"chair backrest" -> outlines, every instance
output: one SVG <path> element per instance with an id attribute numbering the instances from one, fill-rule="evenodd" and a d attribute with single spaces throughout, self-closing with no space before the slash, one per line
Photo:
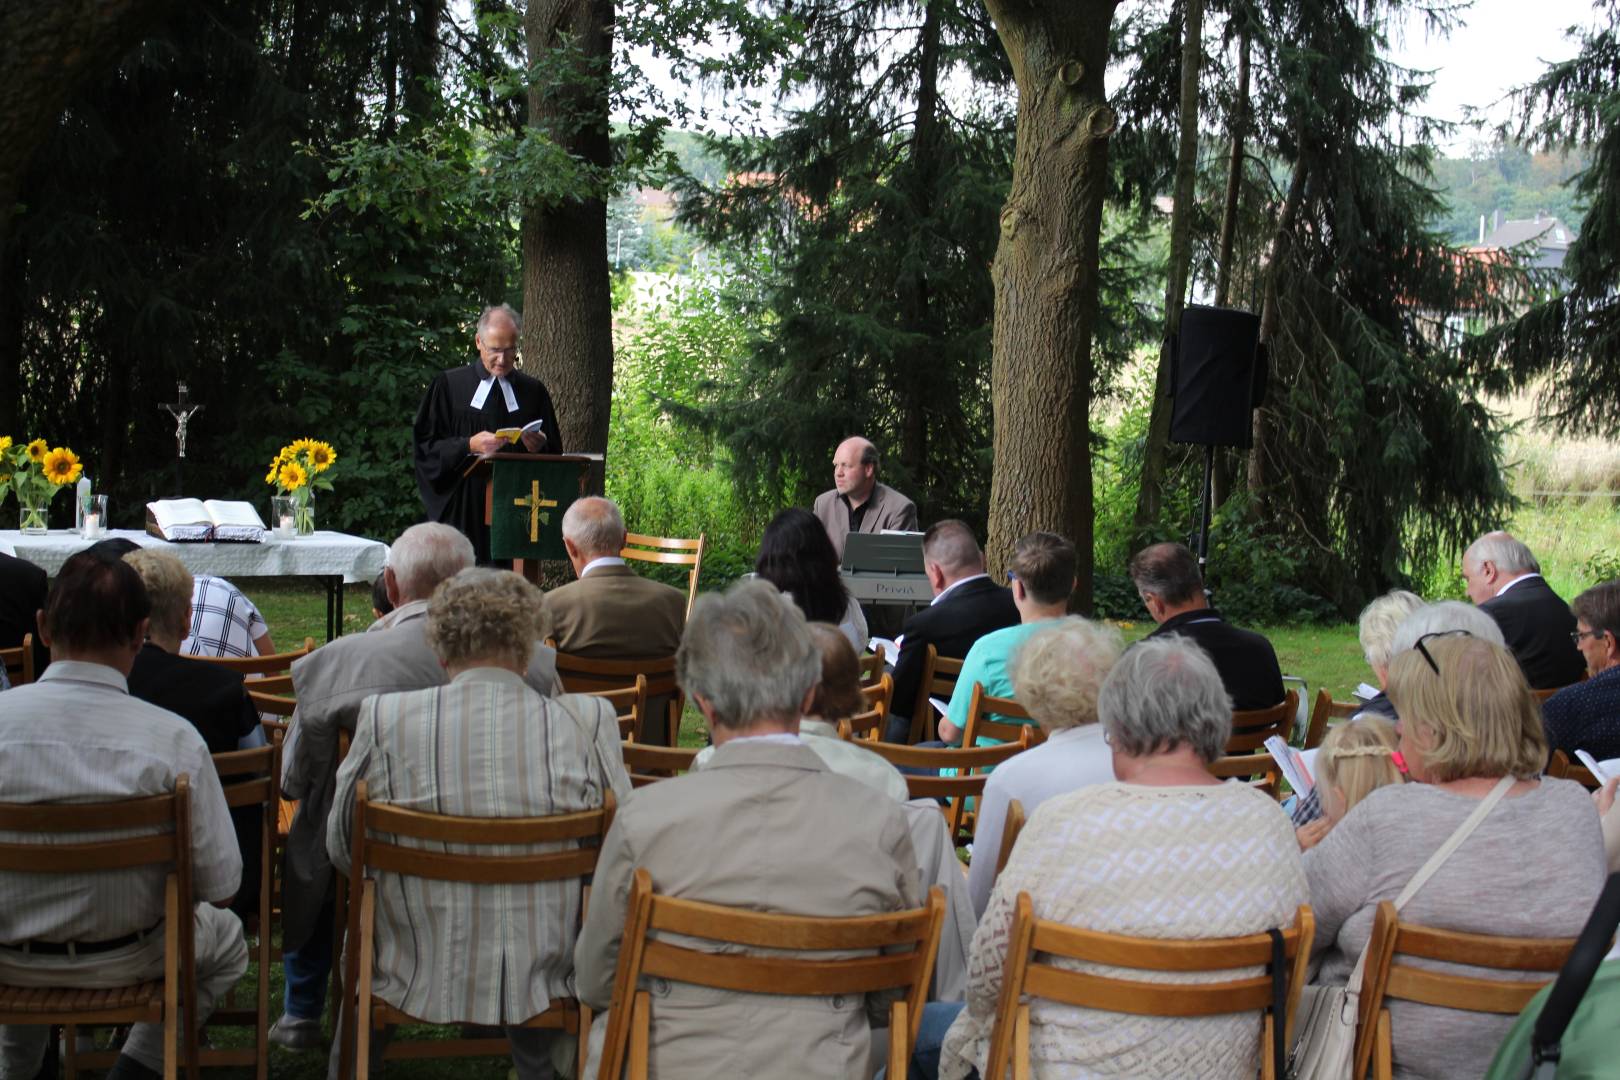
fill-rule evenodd
<path id="1" fill-rule="evenodd" d="M 1548 699 L 1564 687 L 1550 687 L 1552 688 L 1532 689 L 1532 693 L 1535 697 L 1538 705 L 1544 704 Z"/>
<path id="2" fill-rule="evenodd" d="M 26 685 L 35 681 L 36 674 L 33 641 L 33 633 L 24 635 L 21 645 L 12 648 L 0 649 L 0 664 L 4 665 L 8 679 L 12 686 Z"/>
<path id="3" fill-rule="evenodd" d="M 1038 726 L 1025 707 L 1014 699 L 993 696 L 986 693 L 982 683 L 974 682 L 970 701 L 970 707 L 962 741 L 964 747 L 978 746 L 978 738 L 988 738 L 1002 743 L 1019 741 L 1026 733 L 1030 745 L 1039 745 L 1047 739 L 1046 732 Z M 1014 723 L 995 718 L 999 716 L 1026 722 Z"/>
<path id="4" fill-rule="evenodd" d="M 893 677 L 887 673 L 881 673 L 875 682 L 861 685 L 861 693 L 867 709 L 881 711 L 886 718 L 892 705 Z"/>
<path id="5" fill-rule="evenodd" d="M 1173 940 L 1131 937 L 1087 930 L 1034 918 L 1031 896 L 1024 891 L 1017 897 L 985 1076 L 1005 1076 L 1022 997 L 1041 998 L 1080 1007 L 1127 1014 L 1172 1017 L 1209 1016 L 1253 1011 L 1266 1013 L 1260 1031 L 1270 1033 L 1272 1022 L 1289 1022 L 1305 979 L 1315 922 L 1309 906 L 1300 906 L 1291 927 L 1280 927 L 1289 968 L 1287 1017 L 1273 1019 L 1273 979 L 1269 973 L 1196 983 L 1150 982 L 1062 969 L 1051 963 L 1056 958 L 1155 972 L 1215 972 L 1270 965 L 1273 943 L 1269 933 L 1203 940 Z M 1262 1041 L 1262 1059 L 1269 1063 L 1269 1041 Z"/>
<path id="6" fill-rule="evenodd" d="M 962 669 L 963 659 L 940 656 L 934 645 L 928 644 L 924 656 L 924 665 L 912 713 L 912 726 L 909 741 L 914 743 L 933 736 L 935 711 L 929 699 L 934 697 L 948 702 Z"/>
<path id="7" fill-rule="evenodd" d="M 906 996 L 891 1012 L 891 1035 L 908 1049 L 914 1040 L 931 979 L 945 908 L 943 889 L 932 886 L 925 907 L 886 914 L 838 918 L 762 913 L 655 894 L 648 871 L 639 868 L 634 875 L 619 955 L 599 1077 L 618 1079 L 630 1054 L 634 1022 L 647 1025 L 647 1011 L 633 1006 L 638 981 L 645 976 L 732 992 L 809 996 L 855 995 L 884 990 L 905 990 Z M 835 951 L 868 953 L 840 959 L 818 959 L 802 955 L 764 955 L 696 949 L 651 936 L 653 932 L 748 949 L 793 950 L 800 953 Z M 645 1039 L 636 1038 L 644 1052 Z"/>
<path id="8" fill-rule="evenodd" d="M 1246 753 L 1262 749 L 1267 738 L 1277 734 L 1287 741 L 1291 733 L 1298 706 L 1298 692 L 1289 688 L 1282 703 L 1269 708 L 1246 711 L 1233 711 L 1232 732 L 1225 749 L 1228 755 Z"/>
<path id="9" fill-rule="evenodd" d="M 633 786 L 639 787 L 689 771 L 699 751 L 695 748 L 675 747 L 665 747 L 641 743 L 623 743 L 622 748 L 625 766 Z"/>
<path id="10" fill-rule="evenodd" d="M 837 725 L 839 737 L 846 741 L 858 740 L 870 743 L 878 742 L 886 724 L 886 715 L 882 710 L 868 709 L 853 716 L 839 720 Z"/>
<path id="11" fill-rule="evenodd" d="M 967 812 L 967 800 L 981 797 L 990 770 L 1030 746 L 1027 729 L 1019 740 L 993 746 L 954 748 L 928 748 L 879 742 L 861 742 L 856 744 L 877 754 L 894 765 L 933 770 L 933 775 L 905 774 L 910 798 L 931 798 L 948 800 L 942 807 L 953 843 L 958 846 L 971 842 L 977 817 Z"/>
<path id="12" fill-rule="evenodd" d="M 1206 765 L 1207 770 L 1214 776 L 1221 779 L 1241 779 L 1276 799 L 1281 800 L 1281 771 L 1275 760 L 1267 753 L 1225 755 Z"/>
<path id="13" fill-rule="evenodd" d="M 1547 775 L 1555 778 L 1575 780 L 1590 790 L 1595 790 L 1602 786 L 1592 772 L 1583 765 L 1570 759 L 1563 750 L 1554 750 L 1546 770 Z"/>
<path id="14" fill-rule="evenodd" d="M 249 693 L 254 709 L 262 714 L 291 717 L 296 707 L 296 698 L 261 692 L 250 689 Z"/>
<path id="15" fill-rule="evenodd" d="M 1376 1048 L 1380 1057 L 1389 1052 L 1386 1001 L 1396 999 L 1466 1011 L 1508 1015 L 1518 1015 L 1541 988 L 1555 977 L 1575 945 L 1575 940 L 1502 937 L 1436 929 L 1401 921 L 1395 905 L 1387 900 L 1379 903 L 1370 937 L 1357 1040 L 1355 1076 L 1364 1076 Z M 1410 965 L 1407 957 L 1506 972 L 1536 972 L 1546 976 L 1538 979 L 1493 978 L 1476 973 L 1463 974 Z"/>
<path id="16" fill-rule="evenodd" d="M 867 687 L 876 685 L 885 673 L 885 658 L 882 653 L 862 654 L 858 659 L 861 686 Z"/>
<path id="17" fill-rule="evenodd" d="M 1319 689 L 1314 700 L 1302 749 L 1313 749 L 1320 746 L 1333 719 L 1347 719 L 1361 710 L 1362 706 L 1356 702 L 1342 702 L 1333 700 L 1327 690 Z"/>
<path id="18" fill-rule="evenodd" d="M 117 831 L 166 827 L 165 831 L 99 840 L 49 844 L 0 842 L 0 871 L 59 874 L 73 874 L 164 865 L 174 872 L 184 895 L 189 895 L 191 866 L 190 775 L 181 773 L 171 794 L 108 802 L 0 804 L 0 831 L 47 834 Z"/>
<path id="19" fill-rule="evenodd" d="M 595 659 L 558 652 L 556 658 L 558 677 L 565 693 L 588 693 L 636 686 L 638 677 L 644 677 L 646 696 L 681 695 L 675 677 L 675 656 L 630 660 Z"/>
<path id="20" fill-rule="evenodd" d="M 646 562 L 689 566 L 687 614 L 688 618 L 697 593 L 706 538 L 703 532 L 695 539 L 654 537 L 636 533 L 627 533 L 624 547 L 619 554 L 626 559 Z"/>
<path id="21" fill-rule="evenodd" d="M 251 657 L 221 657 L 196 655 L 189 658 L 225 667 L 246 675 L 250 674 L 272 676 L 289 672 L 293 662 L 307 655 L 315 649 L 313 637 L 306 637 L 301 648 L 290 651 Z M 290 675 L 283 686 L 280 680 L 255 680 L 253 687 L 267 693 L 281 693 L 291 688 Z"/>
<path id="22" fill-rule="evenodd" d="M 1011 799 L 1005 812 L 1002 837 L 995 870 L 996 878 L 1005 867 L 1019 835 L 1026 822 L 1026 813 L 1021 800 Z"/>
<path id="23" fill-rule="evenodd" d="M 646 709 L 647 695 L 647 680 L 645 675 L 638 672 L 634 684 L 621 688 L 590 691 L 591 696 L 601 697 L 609 702 L 615 710 L 621 740 L 633 742 Z"/>

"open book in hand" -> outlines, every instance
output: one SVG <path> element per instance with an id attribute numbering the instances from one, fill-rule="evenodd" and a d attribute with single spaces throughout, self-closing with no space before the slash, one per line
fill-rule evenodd
<path id="1" fill-rule="evenodd" d="M 147 503 L 147 531 L 152 535 L 174 542 L 264 542 L 267 529 L 252 504 L 241 501 L 170 499 Z"/>
<path id="2" fill-rule="evenodd" d="M 544 420 L 537 419 L 521 427 L 508 427 L 498 429 L 495 434 L 510 443 L 517 443 L 524 435 L 542 432 Z"/>

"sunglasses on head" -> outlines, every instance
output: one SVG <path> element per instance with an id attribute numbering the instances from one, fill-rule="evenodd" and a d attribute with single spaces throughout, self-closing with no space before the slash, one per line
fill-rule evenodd
<path id="1" fill-rule="evenodd" d="M 1425 643 L 1430 639 L 1454 636 L 1472 636 L 1470 632 L 1464 629 L 1454 629 L 1450 630 L 1433 632 L 1420 636 L 1414 646 L 1436 675 L 1440 675 L 1440 670 L 1435 660 L 1426 647 Z"/>

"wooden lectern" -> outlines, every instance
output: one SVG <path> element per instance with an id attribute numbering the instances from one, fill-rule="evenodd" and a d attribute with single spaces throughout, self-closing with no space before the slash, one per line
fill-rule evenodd
<path id="1" fill-rule="evenodd" d="M 511 559 L 513 570 L 538 585 L 542 560 L 567 560 L 561 532 L 562 517 L 574 500 L 589 494 L 594 469 L 603 463 L 602 454 L 535 454 L 503 451 L 479 458 L 464 475 L 485 474 L 484 519 L 490 530 L 490 552 L 493 559 Z"/>

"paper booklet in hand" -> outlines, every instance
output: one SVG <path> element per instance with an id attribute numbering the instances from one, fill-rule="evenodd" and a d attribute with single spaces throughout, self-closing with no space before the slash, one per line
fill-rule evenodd
<path id="1" fill-rule="evenodd" d="M 263 542 L 268 531 L 252 504 L 242 501 L 168 499 L 147 503 L 147 533 L 174 542 L 233 542 L 256 543 Z"/>
<path id="2" fill-rule="evenodd" d="M 537 419 L 520 428 L 514 427 L 500 428 L 494 433 L 509 443 L 516 443 L 525 435 L 532 433 L 539 433 L 543 428 L 543 420 Z"/>

